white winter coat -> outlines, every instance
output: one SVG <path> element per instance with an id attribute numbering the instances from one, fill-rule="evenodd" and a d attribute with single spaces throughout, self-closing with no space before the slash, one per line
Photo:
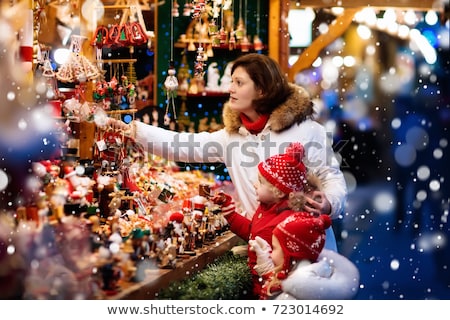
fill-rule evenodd
<path id="1" fill-rule="evenodd" d="M 242 124 L 238 113 L 230 109 L 228 104 L 224 104 L 223 117 L 225 128 L 215 132 L 183 133 L 174 132 L 135 121 L 136 138 L 149 153 L 171 160 L 183 162 L 197 163 L 220 162 L 224 163 L 232 180 L 238 198 L 236 202 L 242 212 L 250 219 L 258 206 L 254 185 L 257 180 L 257 166 L 259 162 L 277 154 L 284 153 L 285 148 L 292 142 L 301 142 L 305 149 L 305 164 L 310 172 L 318 177 L 322 182 L 323 190 L 332 207 L 331 218 L 337 218 L 343 209 L 347 192 L 345 180 L 331 146 L 332 138 L 325 130 L 322 125 L 312 119 L 312 104 L 308 93 L 301 87 L 295 85 L 295 91 L 287 100 L 273 111 L 264 129 L 257 135 L 251 134 Z M 332 229 L 328 228 L 327 234 L 326 248 L 336 250 L 336 243 Z"/>
<path id="2" fill-rule="evenodd" d="M 323 249 L 318 258 L 317 262 L 305 265 L 299 264 L 297 268 L 293 269 L 285 280 L 282 281 L 282 292 L 273 298 L 277 300 L 345 300 L 354 298 L 359 290 L 360 278 L 359 272 L 355 265 L 350 260 L 334 251 Z"/>

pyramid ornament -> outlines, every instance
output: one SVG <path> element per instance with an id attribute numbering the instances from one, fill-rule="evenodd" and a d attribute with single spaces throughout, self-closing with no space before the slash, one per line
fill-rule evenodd
<path id="1" fill-rule="evenodd" d="M 56 79 L 56 74 L 52 68 L 50 60 L 46 57 L 44 61 L 43 60 L 42 72 L 42 76 L 46 79 L 47 91 L 47 96 L 50 98 L 55 99 L 59 97 L 60 95 Z"/>
<path id="2" fill-rule="evenodd" d="M 71 43 L 70 47 L 71 51 L 69 55 L 68 59 L 59 69 L 56 73 L 56 78 L 60 81 L 66 83 L 74 83 L 76 82 L 81 83 L 85 82 L 89 80 L 94 80 L 98 78 L 101 74 L 96 66 L 89 61 L 86 57 L 81 54 L 82 43 L 86 40 L 86 38 L 78 35 L 71 35 Z"/>

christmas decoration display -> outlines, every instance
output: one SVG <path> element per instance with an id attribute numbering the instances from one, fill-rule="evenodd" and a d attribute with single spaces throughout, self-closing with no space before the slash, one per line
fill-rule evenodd
<path id="1" fill-rule="evenodd" d="M 126 133 L 106 127 L 108 117 L 122 116 L 125 112 L 134 115 L 135 110 L 128 107 L 132 105 L 130 79 L 125 72 L 104 82 L 94 64 L 90 63 L 82 53 L 81 47 L 84 37 L 72 36 L 70 59 L 55 72 L 47 54 L 41 57 L 38 89 L 47 97 L 61 102 L 60 113 L 47 112 L 38 116 L 43 126 L 47 121 L 61 128 L 58 152 L 47 159 L 32 162 L 28 174 L 31 196 L 3 211 L 0 221 L 0 242 L 7 245 L 0 256 L 1 298 L 48 299 L 85 299 L 115 297 L 125 284 L 143 281 L 151 269 L 176 268 L 185 260 L 197 256 L 197 251 L 209 245 L 228 228 L 217 208 L 209 200 L 210 193 L 199 195 L 199 185 L 208 186 L 212 191 L 222 186 L 201 172 L 182 172 L 174 163 L 151 157 Z M 56 81 L 75 85 L 71 97 L 59 95 Z M 5 55 L 4 64 L 14 66 L 12 55 Z M 4 69 L 8 77 L 12 74 L 9 67 Z M 122 110 L 123 99 L 128 106 Z"/>
<path id="2" fill-rule="evenodd" d="M 180 34 L 174 47 L 184 49 L 182 53 L 182 60 L 178 72 L 178 80 L 179 84 L 178 95 L 189 95 L 210 94 L 218 96 L 220 93 L 227 94 L 229 85 L 229 75 L 226 69 L 222 69 L 220 55 L 227 55 L 231 50 L 234 56 L 251 51 L 263 51 L 264 46 L 259 36 L 260 18 L 256 16 L 256 32 L 253 36 L 253 44 L 250 40 L 252 36 L 247 32 L 248 15 L 247 1 L 196 1 L 188 1 L 184 7 L 183 16 L 190 16 L 191 20 L 184 33 Z M 189 63 L 193 66 L 190 71 L 186 57 L 188 53 L 194 59 Z M 219 84 L 217 78 L 223 70 L 223 85 Z M 172 12 L 172 18 L 176 24 L 179 15 Z M 260 4 L 259 1 L 256 5 L 256 13 L 260 13 Z M 214 55 L 219 57 L 218 61 L 209 62 Z M 177 10 L 175 5 L 172 10 Z M 189 123 L 184 123 L 185 128 Z"/>
<path id="3" fill-rule="evenodd" d="M 180 35 L 179 43 L 188 44 L 188 51 L 198 51 L 195 46 L 196 42 L 200 48 L 204 45 L 211 45 L 212 48 L 226 48 L 230 50 L 240 49 L 243 52 L 249 52 L 251 45 L 249 38 L 251 36 L 247 34 L 247 15 L 245 14 L 247 6 L 247 1 L 239 0 L 237 11 L 236 8 L 236 2 L 230 1 L 217 1 L 193 0 L 184 6 L 183 16 L 192 16 L 192 22 L 185 34 Z M 263 50 L 263 44 L 259 36 L 260 20 L 260 5 L 258 1 L 256 16 L 256 34 L 254 35 L 253 50 L 258 51 Z M 237 23 L 235 24 L 234 17 L 235 11 L 238 16 Z M 178 18 L 178 15 L 171 15 Z"/>
<path id="4" fill-rule="evenodd" d="M 116 48 L 133 46 L 137 46 L 145 44 L 149 41 L 148 37 L 141 24 L 137 20 L 132 22 L 127 22 L 120 25 L 116 24 L 108 28 L 105 26 L 98 26 L 91 41 L 91 45 L 92 45 L 100 49 L 104 47 L 111 47 Z"/>
<path id="5" fill-rule="evenodd" d="M 112 75 L 110 81 L 102 80 L 96 81 L 96 85 L 93 94 L 94 101 L 102 103 L 105 110 L 132 109 L 134 106 L 136 101 L 137 93 L 135 82 L 130 81 L 129 77 L 125 71 L 122 63 L 111 63 L 111 73 Z M 133 62 L 130 60 L 128 69 L 129 73 L 133 71 Z M 119 71 L 121 73 L 120 81 L 116 78 Z"/>
<path id="6" fill-rule="evenodd" d="M 28 299 L 51 298 L 71 299 L 80 298 L 102 298 L 120 293 L 121 283 L 142 281 L 146 276 L 146 270 L 154 268 L 174 268 L 185 259 L 196 255 L 196 250 L 205 246 L 228 229 L 220 211 L 209 199 L 213 191 L 220 186 L 200 172 L 179 172 L 176 166 L 161 159 L 143 163 L 135 161 L 124 171 L 125 159 L 116 169 L 104 159 L 101 167 L 96 169 L 79 163 L 59 160 L 37 162 L 33 164 L 33 171 L 40 181 L 39 195 L 37 204 L 18 208 L 8 223 L 0 223 L 1 230 L 7 228 L 3 236 L 8 233 L 19 235 L 25 228 L 28 238 L 19 238 L 27 244 L 11 242 L 18 249 L 25 245 L 24 252 L 11 253 L 11 259 L 32 250 L 30 259 L 38 259 L 39 269 L 26 270 L 25 263 L 22 267 L 25 278 L 23 297 Z M 56 288 L 55 280 L 65 278 Z M 2 272 L 6 274 L 13 271 L 9 267 Z"/>

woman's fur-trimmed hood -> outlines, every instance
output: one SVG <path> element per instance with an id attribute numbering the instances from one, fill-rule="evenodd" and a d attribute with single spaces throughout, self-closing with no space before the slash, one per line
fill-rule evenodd
<path id="1" fill-rule="evenodd" d="M 284 103 L 280 104 L 271 114 L 269 120 L 271 131 L 280 132 L 292 126 L 293 124 L 302 122 L 307 118 L 312 116 L 313 112 L 313 104 L 309 95 L 305 89 L 297 85 L 291 84 L 289 85 L 295 90 L 287 99 Z M 239 129 L 242 125 L 239 112 L 231 110 L 227 101 L 224 106 L 223 115 L 223 122 L 225 126 L 225 130 L 229 133 L 238 133 Z"/>

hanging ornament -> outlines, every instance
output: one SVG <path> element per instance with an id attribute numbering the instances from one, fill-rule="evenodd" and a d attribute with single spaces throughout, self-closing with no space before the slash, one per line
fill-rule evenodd
<path id="1" fill-rule="evenodd" d="M 242 38 L 241 43 L 241 51 L 244 52 L 244 53 L 249 51 L 250 43 L 248 38 L 246 35 Z"/>
<path id="2" fill-rule="evenodd" d="M 79 35 L 72 35 L 71 38 L 70 50 L 72 53 L 79 54 L 81 53 L 82 49 L 83 42 L 86 40 L 86 37 Z"/>
<path id="3" fill-rule="evenodd" d="M 256 51 L 261 51 L 263 48 L 263 43 L 261 39 L 260 39 L 258 35 L 255 35 L 254 38 L 253 43 L 255 52 Z"/>
<path id="4" fill-rule="evenodd" d="M 47 58 L 44 62 L 43 71 L 42 75 L 46 78 L 47 92 L 47 97 L 51 99 L 56 99 L 59 97 L 59 93 L 57 85 L 56 76 L 52 68 L 50 61 Z"/>
<path id="5" fill-rule="evenodd" d="M 183 9 L 183 16 L 187 16 L 187 17 L 191 16 L 191 13 L 193 9 L 193 7 L 192 3 L 188 0 L 186 0 L 186 2 Z"/>
<path id="6" fill-rule="evenodd" d="M 136 78 L 136 71 L 133 62 L 129 62 L 128 68 L 127 71 L 127 78 L 129 81 L 129 83 L 127 87 L 127 96 L 130 107 L 133 107 L 135 104 L 137 95 L 136 88 L 137 79 Z"/>
<path id="7" fill-rule="evenodd" d="M 211 43 L 212 47 L 220 47 L 220 36 L 219 34 L 215 34 L 212 38 L 211 41 L 212 39 Z"/>
<path id="8" fill-rule="evenodd" d="M 176 71 L 174 67 L 173 61 L 171 61 L 168 71 L 168 74 L 164 83 L 165 90 L 166 92 L 166 96 L 167 100 L 165 113 L 164 118 L 164 125 L 169 126 L 171 119 L 169 113 L 170 106 L 172 106 L 173 114 L 174 119 L 176 119 L 176 114 L 175 99 L 177 95 L 178 81 L 175 75 Z"/>
<path id="9" fill-rule="evenodd" d="M 164 85 L 167 91 L 172 92 L 176 91 L 178 87 L 178 81 L 176 75 L 175 77 L 176 72 L 174 67 L 173 66 L 173 62 L 171 62 L 171 66 L 169 67 L 168 74 L 164 83 Z"/>
<path id="10" fill-rule="evenodd" d="M 221 12 L 220 5 L 221 0 L 217 0 L 219 1 L 213 1 L 212 14 L 213 19 L 215 19 L 215 20 L 219 18 Z"/>
<path id="11" fill-rule="evenodd" d="M 257 4 L 256 23 L 256 35 L 255 35 L 253 40 L 254 50 L 257 51 L 261 51 L 263 48 L 263 43 L 259 36 L 260 30 L 260 1 L 258 1 Z"/>
<path id="12" fill-rule="evenodd" d="M 173 33 L 174 35 L 173 28 L 173 19 L 175 15 L 171 14 L 171 27 L 170 42 L 171 46 L 170 51 L 171 55 L 171 59 L 169 63 L 169 67 L 166 79 L 164 83 L 164 88 L 166 92 L 166 108 L 164 118 L 163 120 L 166 127 L 170 124 L 171 120 L 169 113 L 170 106 L 172 106 L 174 120 L 176 120 L 176 114 L 175 99 L 177 95 L 178 84 L 178 80 L 176 76 L 175 77 L 176 71 L 174 66 L 173 55 Z M 174 8 L 174 2 L 177 0 L 172 0 L 172 8 Z"/>
<path id="13" fill-rule="evenodd" d="M 102 25 L 97 27 L 96 31 L 95 31 L 91 40 L 91 45 L 96 47 L 100 49 L 107 45 L 108 37 L 109 33 L 108 28 Z"/>
<path id="14" fill-rule="evenodd" d="M 232 6 L 233 2 L 232 0 L 225 0 L 223 1 L 222 10 L 230 10 Z"/>
<path id="15" fill-rule="evenodd" d="M 197 50 L 197 55 L 194 70 L 194 76 L 202 78 L 204 75 L 204 71 L 206 58 L 204 50 L 205 49 L 201 46 L 199 46 Z"/>
<path id="16" fill-rule="evenodd" d="M 50 99 L 57 99 L 61 96 L 60 95 L 56 78 L 56 74 L 54 71 L 50 61 L 48 57 L 48 53 L 46 53 L 43 63 L 42 70 L 42 75 L 46 80 L 47 91 L 46 96 Z"/>
<path id="17" fill-rule="evenodd" d="M 70 54 L 68 59 L 59 69 L 56 73 L 56 77 L 59 81 L 67 83 L 68 82 L 72 82 L 84 83 L 89 80 L 93 80 L 97 79 L 100 75 L 99 71 L 86 57 L 81 54 L 82 42 L 87 39 L 82 36 L 76 35 L 72 35 L 71 38 Z"/>
<path id="18" fill-rule="evenodd" d="M 239 3 L 239 17 L 237 27 L 235 32 L 235 36 L 236 40 L 241 40 L 245 35 L 245 25 L 244 20 L 242 16 L 243 9 L 242 8 L 242 0 L 240 0 Z"/>
<path id="19" fill-rule="evenodd" d="M 194 76 L 198 79 L 203 78 L 204 74 L 205 62 L 207 59 L 206 52 L 205 54 L 204 49 L 202 46 L 202 37 L 203 33 L 200 32 L 199 47 L 198 45 L 196 59 L 194 67 Z M 194 0 L 193 9 L 193 18 L 198 20 L 198 25 L 202 25 L 202 18 L 206 11 L 206 4 L 205 0 Z M 214 26 L 211 26 L 213 32 L 217 33 L 216 26 L 214 22 Z"/>
<path id="20" fill-rule="evenodd" d="M 245 31 L 244 20 L 241 18 L 239 18 L 239 20 L 235 34 L 235 36 L 237 40 L 241 40 L 245 35 Z"/>
<path id="21" fill-rule="evenodd" d="M 179 17 L 179 5 L 176 0 L 173 1 L 172 10 L 172 17 Z"/>
<path id="22" fill-rule="evenodd" d="M 190 75 L 191 71 L 189 69 L 189 65 L 187 61 L 187 58 L 186 53 L 183 53 L 182 58 L 180 65 L 179 69 L 178 67 L 177 78 L 179 83 L 178 92 L 184 93 L 188 92 Z"/>
<path id="23" fill-rule="evenodd" d="M 43 63 L 42 70 L 42 74 L 44 77 L 53 78 L 55 77 L 55 73 L 52 68 L 50 60 L 47 58 L 46 57 Z"/>
<path id="24" fill-rule="evenodd" d="M 224 21 L 224 12 L 225 8 L 222 0 L 222 10 L 220 10 L 220 29 L 217 34 L 213 37 L 213 41 L 212 42 L 213 46 L 217 46 L 218 47 L 221 45 L 225 44 L 227 39 L 227 34 L 225 30 Z"/>
<path id="25" fill-rule="evenodd" d="M 212 14 L 212 18 L 210 22 L 208 27 L 208 31 L 210 36 L 213 36 L 217 34 L 219 30 L 219 25 L 218 27 L 217 21 L 219 17 L 220 9 L 218 5 L 217 1 L 213 1 Z"/>
<path id="26" fill-rule="evenodd" d="M 205 0 L 194 0 L 193 7 L 193 17 L 194 19 L 199 18 L 201 18 L 202 14 L 205 12 L 206 6 Z"/>
<path id="27" fill-rule="evenodd" d="M 227 38 L 227 34 L 224 28 L 225 27 L 221 27 L 219 34 L 220 44 L 226 44 Z"/>
<path id="28" fill-rule="evenodd" d="M 145 44 L 147 44 L 149 40 L 142 26 L 137 20 L 126 25 L 126 32 L 128 33 L 129 37 L 130 44 L 133 46 L 139 46 Z"/>
<path id="29" fill-rule="evenodd" d="M 235 31 L 231 31 L 230 33 L 229 44 L 229 50 L 234 50 L 236 46 L 236 42 Z"/>
<path id="30" fill-rule="evenodd" d="M 213 36 L 217 34 L 219 29 L 215 19 L 214 19 L 212 20 L 211 20 L 208 26 L 208 32 L 210 36 Z"/>

